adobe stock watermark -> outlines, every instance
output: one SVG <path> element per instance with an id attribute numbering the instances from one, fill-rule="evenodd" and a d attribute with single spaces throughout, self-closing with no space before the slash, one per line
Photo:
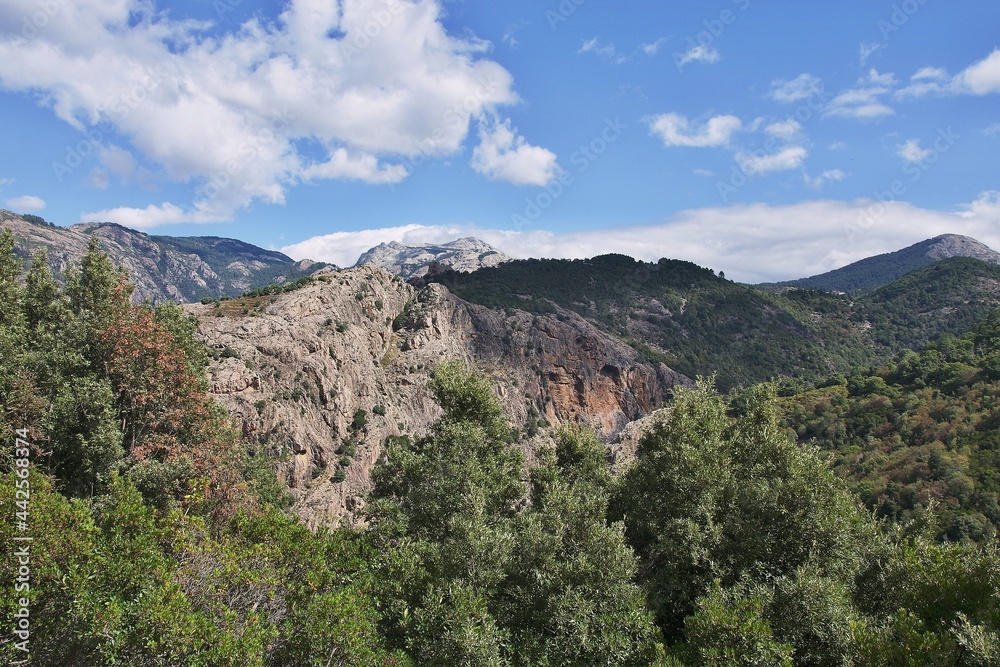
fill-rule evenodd
<path id="1" fill-rule="evenodd" d="M 27 428 L 16 429 L 14 453 L 15 503 L 15 533 L 11 540 L 15 543 L 11 554 L 15 562 L 14 591 L 17 596 L 14 607 L 12 635 L 13 639 L 13 655 L 23 656 L 23 660 L 10 662 L 11 665 L 27 664 L 30 659 L 31 616 L 29 595 L 31 587 L 31 553 L 30 548 L 33 537 L 29 536 L 29 508 L 31 492 L 29 474 L 30 462 L 29 458 L 31 446 Z"/>
<path id="2" fill-rule="evenodd" d="M 511 216 L 511 222 L 514 229 L 520 231 L 540 218 L 544 212 L 552 206 L 576 180 L 576 176 L 583 174 L 618 140 L 628 126 L 624 124 L 617 118 L 607 119 L 603 128 L 591 141 L 579 147 L 570 157 L 570 163 L 576 170 L 561 169 L 554 180 L 544 187 L 543 191 L 532 197 L 525 198 L 525 206 L 521 213 L 516 213 Z"/>
<path id="3" fill-rule="evenodd" d="M 910 161 L 902 168 L 902 174 L 908 178 L 896 178 L 884 189 L 880 189 L 874 193 L 874 200 L 863 210 L 858 215 L 855 221 L 844 224 L 844 231 L 849 243 L 854 243 L 859 235 L 868 231 L 887 213 L 889 205 L 900 201 L 912 185 L 916 183 L 962 138 L 950 126 L 946 128 L 939 128 L 932 145 L 920 159 Z"/>
<path id="4" fill-rule="evenodd" d="M 151 70 L 146 70 L 144 79 L 128 92 L 113 102 L 106 116 L 101 118 L 96 126 L 81 131 L 84 139 L 74 144 L 66 145 L 63 161 L 53 161 L 51 166 L 57 179 L 61 182 L 87 159 L 97 153 L 104 146 L 105 138 L 115 132 L 115 125 L 127 119 L 134 110 L 159 88 L 160 81 L 173 74 L 166 65 L 160 65 Z"/>
<path id="5" fill-rule="evenodd" d="M 880 19 L 876 26 L 879 30 L 883 39 L 888 40 L 890 35 L 901 30 L 920 10 L 923 6 L 927 4 L 928 0 L 904 0 L 903 2 L 892 4 L 892 11 L 888 19 Z"/>
<path id="6" fill-rule="evenodd" d="M 552 30 L 556 30 L 560 24 L 569 20 L 576 12 L 580 6 L 586 4 L 587 0 L 561 0 L 555 10 L 549 10 L 545 12 L 545 17 Z"/>
<path id="7" fill-rule="evenodd" d="M 37 10 L 23 18 L 21 28 L 14 40 L 15 46 L 22 47 L 39 35 L 58 14 L 69 4 L 69 0 L 40 0 L 36 5 Z"/>
<path id="8" fill-rule="evenodd" d="M 760 149 L 752 150 L 742 155 L 743 159 L 736 158 L 728 179 L 716 181 L 716 188 L 722 202 L 729 203 L 731 197 L 748 184 L 753 177 L 762 173 L 760 165 L 769 159 L 777 157 L 782 151 L 795 148 L 787 140 L 777 136 L 770 136 Z M 784 123 L 796 122 L 800 125 L 805 125 L 824 109 L 830 97 L 820 83 L 816 90 L 791 114 L 786 117 Z"/>
<path id="9" fill-rule="evenodd" d="M 679 72 L 683 72 L 684 67 L 688 64 L 704 58 L 694 55 L 699 53 L 704 54 L 710 49 L 714 49 L 714 44 L 726 32 L 727 28 L 737 22 L 739 13 L 730 8 L 724 8 L 715 18 L 702 21 L 703 30 L 694 35 L 688 36 L 686 40 L 687 49 L 682 52 L 674 52 L 673 60 Z M 740 13 L 745 12 L 751 5 L 751 0 L 730 0 Z"/>

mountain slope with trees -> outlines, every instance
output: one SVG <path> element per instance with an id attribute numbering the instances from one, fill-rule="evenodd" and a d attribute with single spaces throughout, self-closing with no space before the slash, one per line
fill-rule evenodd
<path id="1" fill-rule="evenodd" d="M 452 272 L 432 277 L 463 299 L 495 308 L 518 309 L 538 313 L 574 312 L 641 351 L 688 376 L 717 374 L 717 384 L 723 391 L 776 377 L 813 379 L 885 359 L 905 348 L 923 345 L 940 332 L 962 333 L 1000 304 L 1000 266 L 968 258 L 946 259 L 918 270 L 874 292 L 851 299 L 818 290 L 794 289 L 777 293 L 735 283 L 691 263 L 664 259 L 656 263 L 640 262 L 621 255 L 608 255 L 586 260 L 519 260 L 468 274 Z"/>

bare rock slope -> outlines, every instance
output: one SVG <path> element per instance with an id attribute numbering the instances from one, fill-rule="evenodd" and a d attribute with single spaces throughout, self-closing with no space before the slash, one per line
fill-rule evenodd
<path id="1" fill-rule="evenodd" d="M 388 437 L 424 435 L 440 413 L 427 388 L 432 368 L 445 359 L 460 359 L 477 363 L 492 380 L 514 424 L 531 433 L 540 422 L 556 424 L 578 419 L 592 425 L 609 441 L 627 424 L 663 403 L 673 385 L 690 381 L 665 366 L 641 360 L 636 350 L 601 332 L 572 312 L 541 317 L 514 310 L 492 310 L 462 301 L 438 284 L 418 289 L 378 267 L 368 265 L 346 271 L 322 271 L 311 285 L 282 295 L 187 307 L 199 318 L 199 335 L 222 354 L 210 367 L 211 387 L 217 399 L 229 408 L 247 436 L 262 443 L 280 461 L 279 474 L 295 492 L 295 511 L 311 525 L 355 521 L 370 483 L 370 471 L 383 452 Z"/>

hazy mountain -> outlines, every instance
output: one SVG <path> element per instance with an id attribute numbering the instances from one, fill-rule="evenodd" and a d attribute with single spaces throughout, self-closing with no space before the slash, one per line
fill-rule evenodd
<path id="1" fill-rule="evenodd" d="M 952 257 L 966 257 L 1000 265 L 1000 254 L 976 240 L 965 236 L 949 234 L 926 240 L 901 250 L 864 259 L 839 269 L 807 278 L 780 283 L 780 285 L 848 292 L 855 292 L 873 289 L 889 283 L 918 268 Z"/>
<path id="2" fill-rule="evenodd" d="M 324 266 L 307 260 L 296 262 L 282 253 L 266 250 L 237 240 L 217 237 L 175 237 L 150 235 L 112 223 L 87 223 L 64 227 L 54 226 L 35 216 L 22 216 L 0 209 L 0 227 L 10 228 L 17 239 L 18 251 L 26 260 L 39 249 L 46 248 L 51 269 L 60 279 L 66 269 L 82 257 L 91 238 L 96 237 L 113 262 L 126 268 L 136 288 L 136 298 L 159 302 L 170 300 L 181 302 L 197 301 L 205 297 L 234 296 L 259 286 L 293 280 Z"/>
<path id="3" fill-rule="evenodd" d="M 487 243 L 475 238 L 467 237 L 443 244 L 404 245 L 395 241 L 378 245 L 363 254 L 355 266 L 374 264 L 406 279 L 424 275 L 433 264 L 462 272 L 470 272 L 481 268 L 496 266 L 512 259 Z"/>

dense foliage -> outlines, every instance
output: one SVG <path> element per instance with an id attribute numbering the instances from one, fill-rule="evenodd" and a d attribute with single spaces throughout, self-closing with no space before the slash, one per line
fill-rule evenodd
<path id="1" fill-rule="evenodd" d="M 377 473 L 370 511 L 376 542 L 385 549 L 384 578 L 398 584 L 388 593 L 390 636 L 422 665 L 647 665 L 653 660 L 655 630 L 641 590 L 633 580 L 637 562 L 624 543 L 622 525 L 608 525 L 606 516 L 610 475 L 602 446 L 591 433 L 571 428 L 558 434 L 556 449 L 545 453 L 542 464 L 531 472 L 530 494 L 521 475 L 522 455 L 507 442 L 511 431 L 490 388 L 476 373 L 455 365 L 442 365 L 435 373 L 433 389 L 446 414 L 430 436 L 417 442 L 395 442 Z"/>
<path id="2" fill-rule="evenodd" d="M 947 334 L 918 353 L 907 350 L 883 366 L 844 378 L 834 378 L 827 386 L 802 393 L 787 401 L 785 422 L 803 442 L 814 442 L 829 453 L 835 472 L 850 481 L 862 499 L 879 516 L 905 522 L 933 503 L 941 538 L 980 540 L 998 533 L 1000 520 L 1000 313 L 994 313 L 971 333 L 958 338 Z"/>

